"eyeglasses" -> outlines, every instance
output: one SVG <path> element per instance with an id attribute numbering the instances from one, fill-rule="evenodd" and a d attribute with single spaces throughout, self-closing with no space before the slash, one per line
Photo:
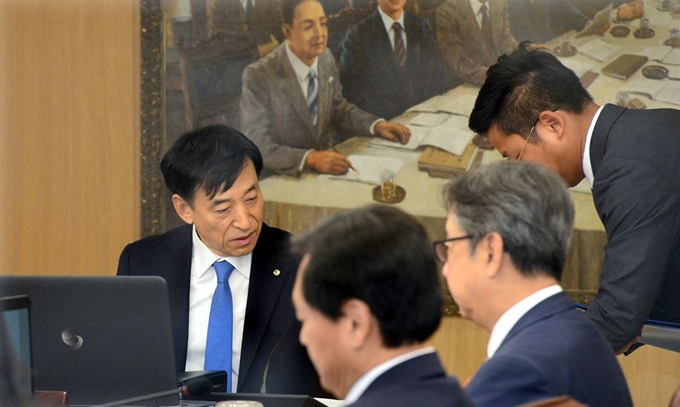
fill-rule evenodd
<path id="1" fill-rule="evenodd" d="M 444 263 L 447 261 L 448 251 L 448 247 L 445 243 L 461 240 L 470 239 L 474 236 L 471 235 L 466 235 L 464 236 L 451 238 L 435 241 L 433 243 L 433 247 L 436 258 L 441 262 Z"/>
<path id="2" fill-rule="evenodd" d="M 533 133 L 534 133 L 535 127 L 538 123 L 538 119 L 531 128 L 525 141 L 525 143 L 516 160 L 518 161 L 522 159 L 521 158 L 526 147 Z"/>

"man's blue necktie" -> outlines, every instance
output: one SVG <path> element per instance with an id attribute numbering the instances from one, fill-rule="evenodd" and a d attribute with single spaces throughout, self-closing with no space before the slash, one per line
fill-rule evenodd
<path id="1" fill-rule="evenodd" d="M 307 102 L 314 126 L 317 126 L 318 118 L 318 88 L 316 85 L 316 73 L 312 68 L 308 75 L 308 85 Z"/>
<path id="2" fill-rule="evenodd" d="M 213 296 L 210 313 L 206 346 L 204 370 L 225 370 L 227 373 L 227 392 L 231 392 L 232 372 L 232 351 L 233 307 L 231 290 L 228 281 L 230 275 L 235 267 L 226 261 L 216 261 L 214 267 L 217 275 L 218 283 Z"/>

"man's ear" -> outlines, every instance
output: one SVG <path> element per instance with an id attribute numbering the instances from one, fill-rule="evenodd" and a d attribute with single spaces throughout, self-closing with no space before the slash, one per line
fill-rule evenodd
<path id="1" fill-rule="evenodd" d="M 561 114 L 554 112 L 550 110 L 545 110 L 539 114 L 539 118 L 537 126 L 541 125 L 541 130 L 540 134 L 545 136 L 543 137 L 553 137 L 557 139 L 562 139 L 564 132 L 564 127 L 565 121 Z"/>
<path id="2" fill-rule="evenodd" d="M 172 202 L 176 212 L 181 219 L 188 224 L 193 224 L 193 212 L 191 207 L 188 202 L 183 199 L 182 197 L 177 194 L 172 194 Z"/>
<path id="3" fill-rule="evenodd" d="M 374 325 L 375 318 L 373 316 L 368 305 L 364 302 L 358 299 L 349 299 L 341 308 L 344 327 L 343 332 L 345 336 L 345 340 L 349 347 L 356 350 L 363 348 L 377 328 Z"/>
<path id="4" fill-rule="evenodd" d="M 477 245 L 476 251 L 480 251 L 483 261 L 485 258 L 485 274 L 490 278 L 495 278 L 501 269 L 504 255 L 504 242 L 502 236 L 496 232 L 491 232 L 484 236 Z"/>
<path id="5" fill-rule="evenodd" d="M 292 28 L 289 24 L 285 23 L 283 23 L 282 26 L 282 31 L 285 37 L 289 39 L 290 35 Z"/>

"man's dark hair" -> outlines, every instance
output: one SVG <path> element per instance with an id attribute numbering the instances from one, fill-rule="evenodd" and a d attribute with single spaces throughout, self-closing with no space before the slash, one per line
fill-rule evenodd
<path id="1" fill-rule="evenodd" d="M 302 294 L 309 305 L 334 321 L 342 316 L 342 307 L 348 300 L 357 299 L 367 304 L 379 324 L 384 346 L 393 348 L 425 341 L 434 333 L 439 326 L 443 309 L 443 297 L 439 274 L 431 244 L 424 227 L 413 217 L 398 209 L 382 205 L 373 205 L 338 214 L 328 219 L 309 232 L 293 241 L 294 250 L 309 256 L 309 263 L 302 276 Z"/>
<path id="2" fill-rule="evenodd" d="M 592 96 L 584 89 L 575 73 L 564 65 L 551 53 L 546 49 L 529 42 L 522 42 L 512 54 L 499 56 L 497 63 L 491 66 L 487 72 L 487 77 L 479 92 L 469 119 L 469 127 L 476 133 L 486 135 L 492 124 L 496 124 L 505 135 L 518 134 L 527 138 L 531 128 L 536 122 L 541 112 L 548 110 L 555 111 L 559 109 L 576 114 L 583 113 L 588 104 L 593 101 Z"/>
<path id="3" fill-rule="evenodd" d="M 281 0 L 281 7 L 282 19 L 283 23 L 287 24 L 292 26 L 294 20 L 295 12 L 295 8 L 301 3 L 305 1 L 319 1 L 317 0 Z"/>
<path id="4" fill-rule="evenodd" d="M 220 192 L 228 191 L 249 162 L 253 162 L 258 178 L 263 165 L 262 156 L 256 145 L 240 132 L 230 127 L 222 125 L 212 125 L 185 133 L 171 146 L 161 161 L 161 170 L 167 187 L 171 192 L 179 195 L 192 206 L 196 191 L 200 188 L 211 198 Z"/>

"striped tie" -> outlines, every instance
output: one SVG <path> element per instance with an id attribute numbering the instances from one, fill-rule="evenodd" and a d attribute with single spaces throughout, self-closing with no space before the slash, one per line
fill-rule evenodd
<path id="1" fill-rule="evenodd" d="M 307 103 L 314 126 L 317 126 L 318 118 L 318 88 L 316 85 L 316 73 L 312 68 L 307 76 L 308 82 Z"/>
<path id="2" fill-rule="evenodd" d="M 406 65 L 406 52 L 402 35 L 402 27 L 397 21 L 392 26 L 394 30 L 394 47 L 395 57 L 399 68 L 403 71 Z"/>
<path id="3" fill-rule="evenodd" d="M 204 368 L 206 370 L 223 370 L 227 372 L 227 392 L 231 392 L 232 372 L 232 341 L 233 319 L 233 306 L 231 290 L 228 281 L 230 275 L 235 267 L 226 261 L 216 261 L 214 267 L 217 275 L 218 283 L 213 296 L 210 313 L 206 345 Z"/>
<path id="4" fill-rule="evenodd" d="M 490 20 L 490 14 L 488 5 L 484 2 L 480 10 L 482 17 L 482 21 L 481 28 L 488 47 L 489 52 L 493 54 L 495 53 L 495 45 L 493 39 L 492 28 Z"/>

